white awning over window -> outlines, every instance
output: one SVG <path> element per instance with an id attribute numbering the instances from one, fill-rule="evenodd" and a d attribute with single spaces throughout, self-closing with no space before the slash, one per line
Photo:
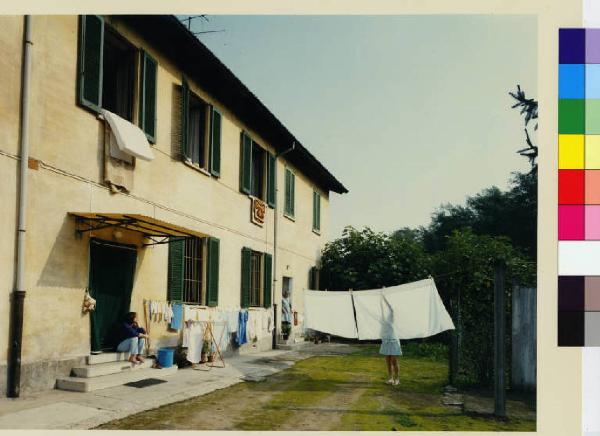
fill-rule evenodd
<path id="1" fill-rule="evenodd" d="M 144 132 L 139 127 L 109 111 L 102 109 L 101 114 L 109 125 L 116 139 L 118 148 L 124 153 L 142 159 L 149 161 L 154 160 L 154 155 L 149 143 Z"/>

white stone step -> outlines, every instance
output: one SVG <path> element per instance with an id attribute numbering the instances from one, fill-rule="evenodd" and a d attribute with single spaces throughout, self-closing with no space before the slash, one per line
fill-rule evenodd
<path id="1" fill-rule="evenodd" d="M 158 369 L 148 368 L 137 370 L 129 371 L 89 378 L 71 377 L 66 377 L 57 379 L 56 386 L 57 389 L 81 392 L 89 392 L 123 385 L 126 383 L 137 381 L 148 378 L 156 378 L 161 379 L 166 376 L 176 373 L 178 369 L 176 365 L 171 366 L 173 367 Z"/>
<path id="2" fill-rule="evenodd" d="M 135 371 L 146 368 L 151 368 L 154 363 L 154 359 L 147 358 L 143 364 L 134 364 L 128 361 L 121 361 L 100 363 L 78 367 L 74 367 L 72 370 L 72 374 L 77 377 L 86 378 L 96 377 L 111 374 L 127 371 Z"/>
<path id="3" fill-rule="evenodd" d="M 87 356 L 87 365 L 93 365 L 103 363 L 112 362 L 127 361 L 129 357 L 129 352 L 105 352 L 100 354 L 91 354 Z"/>

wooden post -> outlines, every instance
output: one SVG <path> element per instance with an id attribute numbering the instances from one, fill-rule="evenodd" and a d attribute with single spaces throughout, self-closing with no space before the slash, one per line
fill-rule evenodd
<path id="1" fill-rule="evenodd" d="M 498 263 L 495 267 L 494 298 L 494 368 L 495 380 L 494 384 L 495 396 L 495 402 L 494 415 L 498 417 L 506 418 L 505 377 L 505 267 L 503 263 Z"/>
<path id="2" fill-rule="evenodd" d="M 458 337 L 456 330 L 450 332 L 450 337 L 449 360 L 449 371 L 448 382 L 450 386 L 455 387 L 458 370 Z"/>

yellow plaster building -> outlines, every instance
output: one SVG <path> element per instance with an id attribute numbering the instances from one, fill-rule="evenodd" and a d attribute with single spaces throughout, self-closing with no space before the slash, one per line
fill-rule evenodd
<path id="1" fill-rule="evenodd" d="M 317 286 L 315 270 L 327 236 L 330 192 L 345 193 L 346 189 L 188 29 L 173 16 L 32 16 L 29 21 L 31 70 L 27 103 L 23 101 L 25 21 L 24 17 L 0 17 L 0 201 L 0 227 L 5 232 L 0 241 L 0 290 L 4 303 L 0 307 L 4 335 L 0 335 L 0 387 L 10 386 L 15 323 L 14 291 L 17 272 L 17 242 L 24 113 L 28 118 L 27 195 L 23 210 L 26 221 L 23 287 L 24 297 L 20 386 L 26 392 L 53 388 L 57 377 L 65 376 L 89 354 L 106 348 L 110 322 L 128 310 L 144 313 L 144 300 L 188 303 L 196 306 L 267 311 L 275 304 L 280 308 L 283 287 L 291 292 L 292 308 L 302 317 L 302 289 Z M 181 335 L 164 323 L 153 323 L 150 333 L 152 348 L 177 345 Z M 81 312 L 86 289 L 98 301 L 95 313 Z M 242 347 L 270 348 L 271 337 Z M 141 131 L 145 135 L 146 149 L 139 149 Z M 293 331 L 300 333 L 301 322 Z"/>

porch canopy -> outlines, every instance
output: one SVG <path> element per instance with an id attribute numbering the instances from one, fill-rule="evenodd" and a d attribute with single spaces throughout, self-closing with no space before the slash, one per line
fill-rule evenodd
<path id="1" fill-rule="evenodd" d="M 141 233 L 153 242 L 142 245 L 152 245 L 168 243 L 174 239 L 170 238 L 183 238 L 194 237 L 203 238 L 209 236 L 205 234 L 197 231 L 144 215 L 136 214 L 101 213 L 79 212 L 69 212 L 68 214 L 75 217 L 77 224 L 77 232 L 80 233 L 94 231 L 109 228 L 124 229 Z"/>

